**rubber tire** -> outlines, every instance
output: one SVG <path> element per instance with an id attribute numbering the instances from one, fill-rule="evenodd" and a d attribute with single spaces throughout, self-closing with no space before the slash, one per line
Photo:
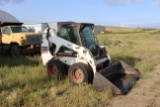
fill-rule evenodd
<path id="1" fill-rule="evenodd" d="M 92 68 L 86 65 L 87 64 L 79 63 L 75 63 L 77 64 L 73 64 L 72 67 L 71 65 L 68 71 L 68 75 L 70 82 L 74 84 L 75 85 L 81 85 L 87 83 L 92 83 L 93 81 L 93 73 L 91 69 Z M 82 81 L 78 82 L 74 79 L 73 74 L 72 75 L 73 70 L 75 70 L 76 69 L 80 69 L 81 70 L 83 74 L 83 78 Z"/>
<path id="2" fill-rule="evenodd" d="M 13 57 L 17 57 L 21 55 L 21 50 L 19 46 L 17 45 L 12 45 L 10 48 L 10 55 Z"/>
<path id="3" fill-rule="evenodd" d="M 63 64 L 64 63 L 62 63 L 58 60 L 53 60 L 49 61 L 49 63 L 47 65 L 47 72 L 49 79 L 60 78 L 64 76 L 65 72 L 65 68 Z M 53 71 L 51 71 L 51 66 L 55 66 L 57 70 L 57 73 L 53 72 L 56 74 L 52 74 Z"/>

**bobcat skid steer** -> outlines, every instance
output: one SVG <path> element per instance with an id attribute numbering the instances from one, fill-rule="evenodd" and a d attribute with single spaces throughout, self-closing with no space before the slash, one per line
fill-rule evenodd
<path id="1" fill-rule="evenodd" d="M 59 22 L 54 24 L 53 29 L 47 28 L 43 33 L 43 37 L 41 47 L 41 54 L 43 65 L 46 66 L 49 77 L 52 78 L 59 76 L 61 76 L 66 73 L 68 73 L 69 80 L 73 83 L 73 84 L 78 85 L 86 83 L 92 83 L 95 90 L 104 90 L 109 89 L 113 91 L 113 93 L 118 94 L 123 94 L 138 80 L 139 76 L 139 72 L 125 63 L 121 61 L 117 62 L 118 63 L 111 64 L 111 60 L 109 55 L 105 48 L 102 46 L 98 45 L 96 41 L 95 40 L 93 32 L 94 26 L 94 24 L 85 23 L 63 22 Z"/>

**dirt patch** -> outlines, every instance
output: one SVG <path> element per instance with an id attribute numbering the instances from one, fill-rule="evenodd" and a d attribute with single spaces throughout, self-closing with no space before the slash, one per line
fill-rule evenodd
<path id="1" fill-rule="evenodd" d="M 113 98 L 109 101 L 109 106 L 107 107 L 160 107 L 160 78 L 159 80 L 160 76 L 160 65 L 157 65 L 152 72 L 151 72 L 147 74 L 146 75 L 146 76 L 139 80 L 133 89 L 126 95 L 120 95 Z"/>

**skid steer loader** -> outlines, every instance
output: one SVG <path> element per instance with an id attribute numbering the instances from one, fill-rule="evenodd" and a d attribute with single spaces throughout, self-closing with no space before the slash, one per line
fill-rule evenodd
<path id="1" fill-rule="evenodd" d="M 47 71 L 48 75 L 50 78 L 54 78 L 58 76 L 62 76 L 63 74 L 68 73 L 69 80 L 74 84 L 77 85 L 88 83 L 92 83 L 95 90 L 104 90 L 109 89 L 113 91 L 113 93 L 118 94 L 123 94 L 138 80 L 139 76 L 139 72 L 122 61 L 112 64 L 111 61 L 109 54 L 106 49 L 102 46 L 98 45 L 96 41 L 95 40 L 93 31 L 94 29 L 94 24 L 85 23 L 65 22 L 57 22 L 56 24 L 55 22 L 53 29 L 47 28 L 43 33 L 43 37 L 41 47 L 41 54 L 43 65 L 46 66 Z"/>

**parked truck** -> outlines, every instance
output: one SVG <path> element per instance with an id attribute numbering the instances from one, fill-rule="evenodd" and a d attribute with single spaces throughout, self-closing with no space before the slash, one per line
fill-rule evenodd
<path id="1" fill-rule="evenodd" d="M 22 26 L 22 23 L 1 23 L 0 27 L 1 27 L 0 44 L 0 54 L 3 54 L 10 53 L 11 56 L 17 56 L 21 54 L 26 54 L 36 52 L 40 52 L 40 46 L 41 38 L 41 34 L 34 33 L 30 32 L 29 31 L 27 28 Z"/>

